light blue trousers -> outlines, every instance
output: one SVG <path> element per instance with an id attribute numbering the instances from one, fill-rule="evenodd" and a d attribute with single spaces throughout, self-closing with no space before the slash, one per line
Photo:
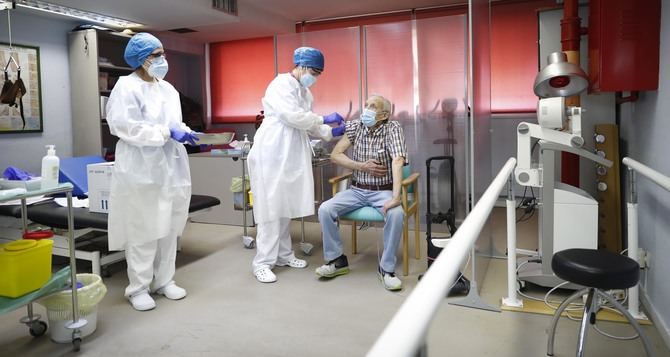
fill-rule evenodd
<path id="1" fill-rule="evenodd" d="M 323 232 L 324 259 L 329 262 L 343 254 L 342 242 L 337 224 L 338 217 L 362 207 L 367 206 L 373 207 L 381 213 L 384 203 L 392 198 L 392 191 L 372 191 L 353 187 L 338 193 L 333 197 L 320 205 L 318 212 L 319 219 Z M 404 212 L 401 206 L 396 206 L 387 212 L 384 228 L 383 239 L 384 244 L 380 265 L 384 271 L 394 272 L 396 265 L 396 252 L 402 236 L 402 228 L 404 216 Z"/>

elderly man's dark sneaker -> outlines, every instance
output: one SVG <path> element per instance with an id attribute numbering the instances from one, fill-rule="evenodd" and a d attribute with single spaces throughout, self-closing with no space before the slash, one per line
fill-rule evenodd
<path id="1" fill-rule="evenodd" d="M 316 275 L 320 277 L 329 278 L 333 278 L 337 276 L 342 275 L 349 273 L 348 261 L 346 255 L 342 255 L 337 258 L 328 262 L 315 270 Z"/>
<path id="2" fill-rule="evenodd" d="M 402 281 L 392 272 L 388 272 L 384 271 L 380 266 L 378 270 L 378 275 L 382 283 L 387 290 L 393 291 L 402 290 Z"/>

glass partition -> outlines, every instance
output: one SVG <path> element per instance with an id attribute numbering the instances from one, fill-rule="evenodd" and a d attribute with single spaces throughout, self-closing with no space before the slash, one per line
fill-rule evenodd
<path id="1" fill-rule="evenodd" d="M 466 119 L 464 102 L 466 94 L 465 16 L 450 16 L 386 24 L 370 25 L 364 28 L 365 65 L 366 95 L 380 94 L 389 98 L 394 104 L 393 120 L 400 121 L 406 138 L 411 171 L 421 173 L 420 182 L 421 206 L 420 219 L 423 225 L 426 212 L 426 195 L 431 195 L 431 213 L 446 213 L 452 205 L 450 165 L 444 161 L 433 161 L 428 173 L 425 160 L 434 156 L 454 156 L 456 162 L 454 170 L 456 190 L 454 208 L 460 220 L 465 217 L 465 151 Z M 446 225 L 433 225 L 433 231 L 446 231 Z M 431 180 L 430 193 L 426 189 L 426 178 Z"/>

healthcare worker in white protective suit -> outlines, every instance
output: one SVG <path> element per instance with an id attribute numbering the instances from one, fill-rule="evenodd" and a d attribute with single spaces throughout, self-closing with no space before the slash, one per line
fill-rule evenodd
<path id="1" fill-rule="evenodd" d="M 328 140 L 335 136 L 341 136 L 344 132 L 343 118 L 337 113 L 322 116 L 312 112 L 313 96 L 309 89 L 324 69 L 324 56 L 319 50 L 308 47 L 301 47 L 294 51 L 293 62 L 295 66 L 291 72 L 280 74 L 270 83 L 262 100 L 265 117 L 262 124 L 254 137 L 254 142 L 248 157 L 248 161 L 251 189 L 254 195 L 254 217 L 257 224 L 257 253 L 252 263 L 253 273 L 259 282 L 270 283 L 278 280 L 272 270 L 276 266 L 287 266 L 295 268 L 306 268 L 307 261 L 296 258 L 292 249 L 289 226 L 290 219 L 312 215 L 314 211 L 314 187 L 311 160 L 312 152 L 308 134 Z"/>
<path id="2" fill-rule="evenodd" d="M 169 69 L 161 42 L 155 37 L 147 33 L 138 33 L 131 38 L 125 50 L 124 59 L 135 71 L 131 74 L 119 78 L 111 93 L 107 106 L 107 119 L 111 133 L 120 139 L 116 146 L 114 167 L 112 176 L 108 224 L 109 250 L 125 250 L 129 283 L 124 293 L 136 310 L 144 311 L 155 308 L 155 302 L 149 293 L 153 292 L 174 300 L 185 298 L 186 291 L 174 283 L 177 238 L 183 231 L 187 218 L 191 192 L 191 183 L 187 152 L 182 144 L 187 142 L 194 146 L 198 138 L 182 121 L 179 95 L 172 85 L 162 79 Z"/>

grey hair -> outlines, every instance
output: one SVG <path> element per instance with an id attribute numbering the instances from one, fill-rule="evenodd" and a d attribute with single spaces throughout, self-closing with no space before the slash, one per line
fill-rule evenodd
<path id="1" fill-rule="evenodd" d="M 368 99 L 368 100 L 372 99 L 377 100 L 377 99 L 381 101 L 382 102 L 382 106 L 381 110 L 386 112 L 390 115 L 391 114 L 392 106 L 391 102 L 388 99 L 381 95 L 376 94 L 372 94 Z"/>

